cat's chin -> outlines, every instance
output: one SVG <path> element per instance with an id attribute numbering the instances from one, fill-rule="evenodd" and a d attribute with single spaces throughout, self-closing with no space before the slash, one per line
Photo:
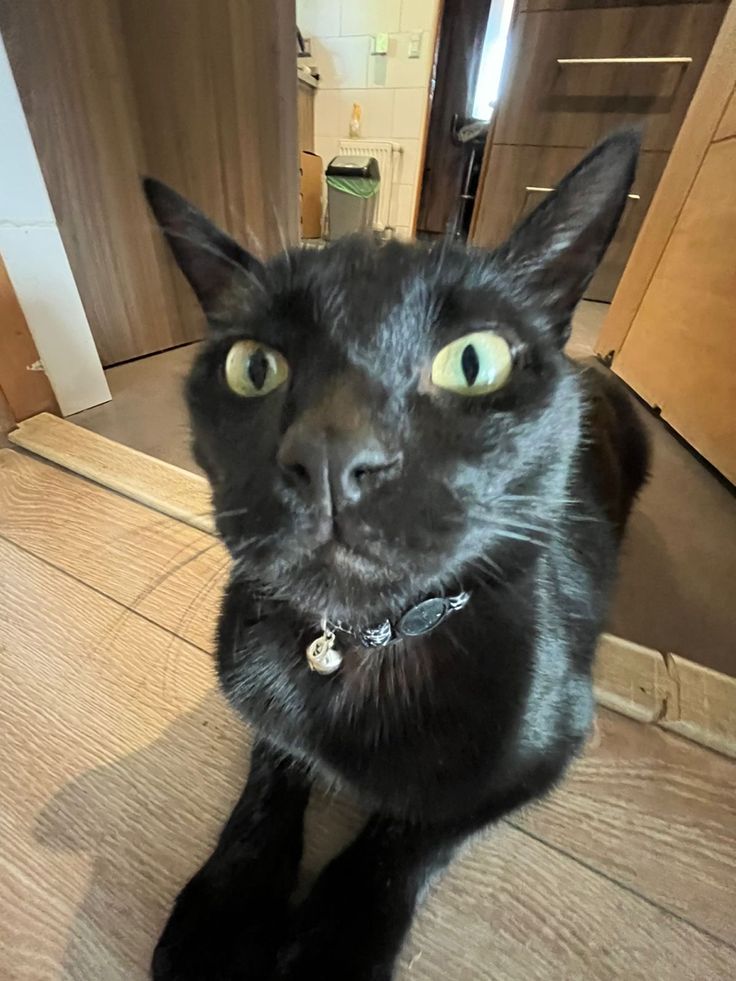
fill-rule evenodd
<path id="1" fill-rule="evenodd" d="M 289 567 L 281 566 L 280 575 L 269 577 L 268 592 L 311 619 L 324 616 L 333 621 L 347 623 L 356 627 L 372 626 L 386 618 L 395 619 L 408 606 L 429 594 L 443 590 L 440 578 L 414 568 L 404 567 L 387 555 L 380 560 L 335 541 L 318 546 L 307 558 Z"/>
<path id="2" fill-rule="evenodd" d="M 328 542 L 316 550 L 315 557 L 316 561 L 324 565 L 327 570 L 332 572 L 336 575 L 348 574 L 363 578 L 370 582 L 379 577 L 381 567 L 374 559 L 360 553 L 348 545 L 333 540 Z"/>

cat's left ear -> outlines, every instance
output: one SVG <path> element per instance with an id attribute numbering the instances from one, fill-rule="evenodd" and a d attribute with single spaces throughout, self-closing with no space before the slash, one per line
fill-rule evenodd
<path id="1" fill-rule="evenodd" d="M 575 307 L 581 298 L 618 226 L 634 176 L 641 136 L 634 130 L 625 130 L 614 134 L 596 147 L 516 229 L 494 255 L 494 260 L 502 265 L 504 278 L 508 278 L 520 301 L 539 310 L 556 334 L 559 343 L 564 344 L 569 333 L 569 321 Z"/>
<path id="2" fill-rule="evenodd" d="M 259 281 L 263 268 L 259 261 L 223 232 L 201 212 L 163 182 L 149 177 L 143 179 L 143 187 L 150 206 L 164 234 L 179 267 L 191 286 L 207 316 L 216 317 L 235 307 L 253 283 Z"/>

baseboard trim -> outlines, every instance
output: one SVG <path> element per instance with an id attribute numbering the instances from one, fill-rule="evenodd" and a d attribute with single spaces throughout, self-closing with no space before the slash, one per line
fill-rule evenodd
<path id="1" fill-rule="evenodd" d="M 594 674 L 595 695 L 600 704 L 639 721 L 661 727 L 736 759 L 736 680 L 672 653 L 654 650 L 606 633 L 600 638 Z M 69 421 L 45 413 L 22 422 L 8 437 L 11 443 L 149 507 L 210 534 L 214 533 L 208 484 L 204 478 L 151 457 L 82 428 Z"/>
<path id="2" fill-rule="evenodd" d="M 599 644 L 594 673 L 595 692 L 598 703 L 644 722 L 657 725 L 726 755 L 736 758 L 736 679 L 671 653 L 650 649 L 609 634 L 602 634 Z"/>

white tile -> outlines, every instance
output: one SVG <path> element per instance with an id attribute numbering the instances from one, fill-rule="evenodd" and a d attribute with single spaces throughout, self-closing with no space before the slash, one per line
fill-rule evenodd
<path id="1" fill-rule="evenodd" d="M 297 0 L 296 6 L 297 24 L 304 37 L 323 37 L 340 36 L 340 0 Z"/>
<path id="2" fill-rule="evenodd" d="M 440 0 L 401 0 L 401 15 L 399 31 L 412 32 L 420 30 L 434 31 L 437 18 Z"/>
<path id="3" fill-rule="evenodd" d="M 329 163 L 334 157 L 338 155 L 338 137 L 323 137 L 317 136 L 315 139 L 315 152 L 321 157 L 323 165 L 323 169 L 327 167 Z"/>
<path id="4" fill-rule="evenodd" d="M 400 0 L 342 0 L 341 34 L 345 36 L 350 35 L 374 35 L 378 33 L 392 33 L 400 31 Z"/>
<path id="5" fill-rule="evenodd" d="M 392 125 L 395 94 L 393 90 L 366 89 L 361 92 L 352 92 L 348 89 L 344 93 L 350 104 L 350 111 L 354 101 L 360 103 L 362 108 L 361 129 L 361 138 L 368 139 L 390 139 Z"/>
<path id="6" fill-rule="evenodd" d="M 314 107 L 315 137 L 336 137 L 343 134 L 343 131 L 347 132 L 349 121 L 342 118 L 343 101 L 342 96 L 342 91 L 337 89 L 327 90 L 321 89 L 316 92 Z"/>
<path id="7" fill-rule="evenodd" d="M 389 53 L 384 59 L 372 58 L 371 61 L 385 61 L 385 68 L 379 77 L 377 70 L 369 73 L 368 85 L 384 85 L 389 88 L 418 87 L 428 87 L 433 55 L 431 34 L 425 31 L 422 35 L 420 58 L 409 58 L 410 33 L 400 33 L 391 35 L 389 41 Z"/>
<path id="8" fill-rule="evenodd" d="M 321 78 L 320 85 L 322 89 L 351 88 L 366 88 L 370 40 L 366 35 L 361 37 L 329 38 L 314 38 L 312 45 L 312 61 L 317 65 Z"/>
<path id="9" fill-rule="evenodd" d="M 89 326 L 58 230 L 55 225 L 26 227 L 0 226 L 0 252 L 60 407 L 65 416 L 111 399 L 110 394 Z"/>
<path id="10" fill-rule="evenodd" d="M 415 188 L 405 185 L 401 185 L 394 189 L 391 211 L 392 218 L 391 224 L 397 227 L 403 226 L 410 227 L 412 223 L 415 197 Z"/>
<path id="11" fill-rule="evenodd" d="M 424 120 L 428 99 L 428 88 L 397 89 L 395 93 L 392 133 L 393 137 L 399 139 L 421 139 L 423 134 Z"/>
<path id="12" fill-rule="evenodd" d="M 370 56 L 368 64 L 368 85 L 372 87 L 378 87 L 385 88 L 387 84 L 386 80 L 387 78 L 388 56 Z"/>
<path id="13" fill-rule="evenodd" d="M 400 142 L 402 147 L 401 162 L 401 166 L 399 178 L 399 183 L 415 187 L 419 179 L 420 153 L 421 144 L 419 140 L 403 139 Z"/>
<path id="14" fill-rule="evenodd" d="M 344 139 L 349 137 L 349 126 L 354 102 L 359 103 L 362 109 L 361 124 L 361 138 L 370 139 L 391 139 L 394 96 L 394 90 L 364 89 L 350 89 L 325 91 L 318 94 L 315 110 L 315 134 L 322 136 L 337 136 Z"/>

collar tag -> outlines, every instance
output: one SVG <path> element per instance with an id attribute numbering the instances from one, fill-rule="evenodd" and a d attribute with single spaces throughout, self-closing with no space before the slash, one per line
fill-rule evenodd
<path id="1" fill-rule="evenodd" d="M 438 625 L 445 616 L 448 610 L 447 601 L 441 597 L 433 597 L 418 604 L 403 614 L 397 624 L 397 632 L 402 635 L 411 637 L 421 635 L 431 630 Z"/>
<path id="2" fill-rule="evenodd" d="M 335 634 L 323 626 L 323 633 L 307 646 L 305 653 L 309 669 L 323 675 L 329 675 L 338 670 L 342 663 L 342 654 L 335 647 Z"/>

